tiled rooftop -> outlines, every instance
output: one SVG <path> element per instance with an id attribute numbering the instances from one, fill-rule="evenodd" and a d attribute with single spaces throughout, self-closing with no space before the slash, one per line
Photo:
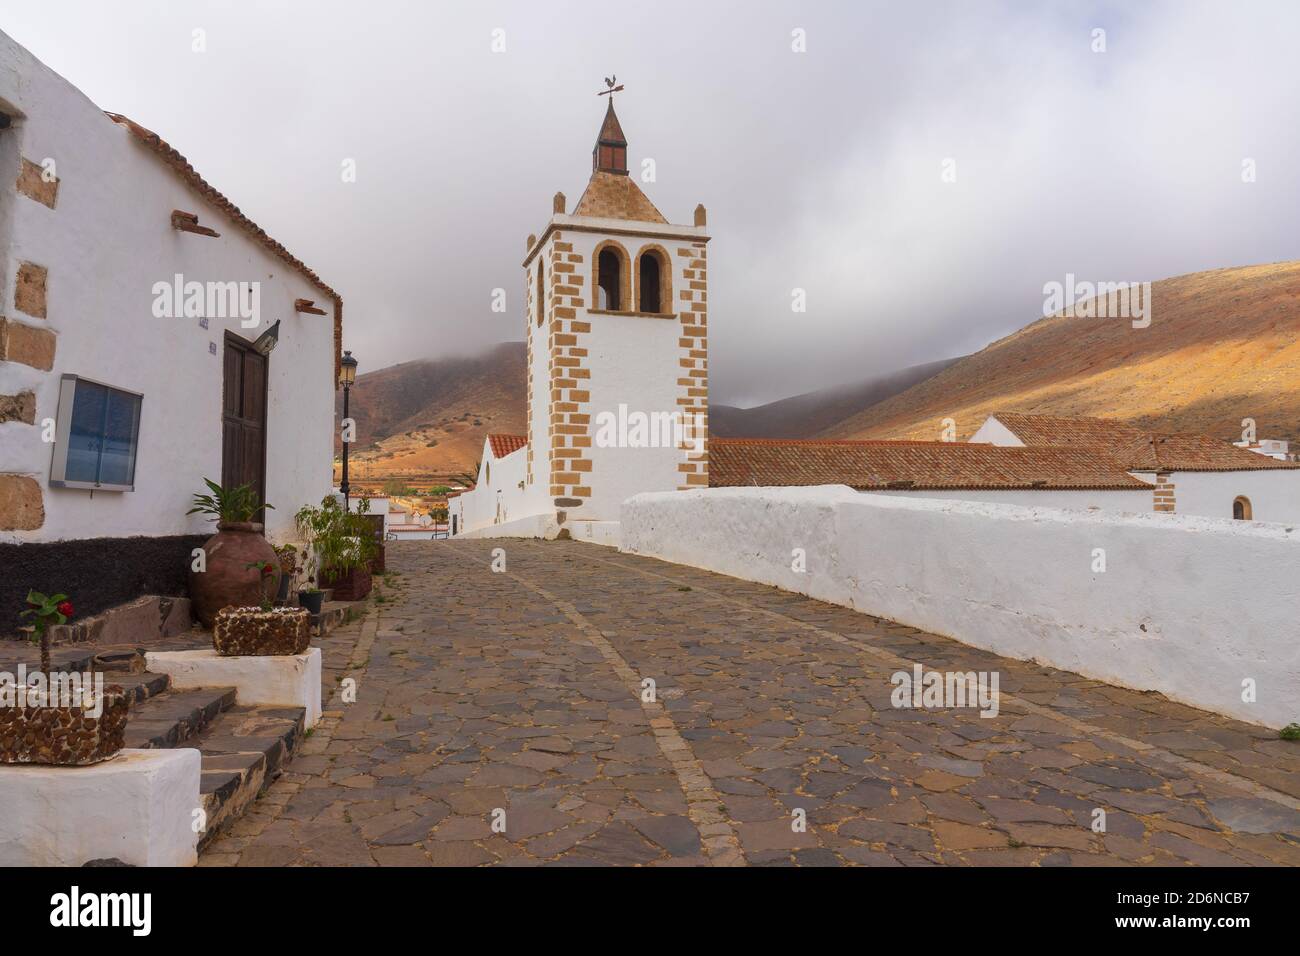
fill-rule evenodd
<path id="1" fill-rule="evenodd" d="M 585 191 L 574 209 L 574 215 L 582 216 L 667 224 L 667 220 L 643 193 L 632 177 L 598 170 L 593 173 Z"/>
<path id="2" fill-rule="evenodd" d="M 1052 448 L 1014 448 L 953 442 L 876 441 L 818 441 L 713 438 L 710 442 L 710 486 L 785 486 L 839 484 L 865 490 L 989 489 L 1055 489 L 1144 490 L 1152 487 L 1128 474 L 1124 469 L 1090 449 Z"/>
<path id="3" fill-rule="evenodd" d="M 1028 446 L 1088 448 L 1100 455 L 1106 455 L 1130 471 L 1216 471 L 1259 470 L 1300 467 L 1295 464 L 1266 457 L 1210 436 L 1190 433 L 1168 434 L 1148 432 L 1121 421 L 1096 418 L 1073 418 L 1000 412 L 993 416 Z"/>
<path id="4" fill-rule="evenodd" d="M 502 458 L 526 446 L 528 442 L 526 436 L 496 433 L 487 435 L 494 457 Z"/>

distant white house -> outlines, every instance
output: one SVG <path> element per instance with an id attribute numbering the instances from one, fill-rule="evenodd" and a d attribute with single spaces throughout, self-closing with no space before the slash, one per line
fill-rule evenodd
<path id="1" fill-rule="evenodd" d="M 1173 434 L 1150 432 L 1116 420 L 1032 415 L 1008 412 L 991 415 L 969 441 L 999 446 L 1074 449 L 1113 461 L 1133 476 L 1152 486 L 1151 509 L 1158 512 L 1286 523 L 1300 522 L 1300 465 L 1281 459 L 1204 435 L 1183 433 Z"/>
<path id="2" fill-rule="evenodd" d="M 1292 460 L 1289 450 L 1289 441 L 1281 439 L 1261 439 L 1255 442 L 1239 441 L 1233 443 L 1235 446 L 1282 461 Z"/>
<path id="3" fill-rule="evenodd" d="M 372 495 L 367 498 L 368 508 L 363 513 L 360 508 L 361 498 L 353 497 L 349 498 L 349 508 L 352 512 L 383 516 L 383 535 L 385 540 L 428 540 L 447 535 L 447 526 L 435 523 L 428 514 L 416 514 L 386 495 Z"/>

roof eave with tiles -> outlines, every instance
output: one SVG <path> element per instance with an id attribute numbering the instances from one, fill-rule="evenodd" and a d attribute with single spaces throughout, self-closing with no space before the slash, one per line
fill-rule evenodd
<path id="1" fill-rule="evenodd" d="M 740 486 L 795 486 L 842 484 L 860 490 L 924 491 L 929 490 L 1147 490 L 1151 487 L 1110 460 L 1086 450 L 1054 448 L 1011 448 L 980 444 L 910 441 L 874 441 L 756 440 L 715 438 L 711 442 L 710 484 L 715 487 Z"/>
<path id="2" fill-rule="evenodd" d="M 492 433 L 487 436 L 493 457 L 500 459 L 527 447 L 528 441 L 526 436 L 497 433 Z"/>
<path id="3" fill-rule="evenodd" d="M 127 130 L 135 140 L 152 151 L 187 184 L 249 237 L 294 269 L 310 283 L 333 300 L 335 304 L 334 328 L 335 348 L 335 383 L 339 379 L 341 352 L 342 297 L 312 270 L 254 222 L 217 189 L 209 184 L 178 151 L 157 134 L 121 114 L 105 111 L 107 117 Z"/>
<path id="4" fill-rule="evenodd" d="M 1028 447 L 1071 448 L 1087 449 L 1107 456 L 1131 471 L 1149 472 L 1202 471 L 1249 471 L 1300 468 L 1300 464 L 1271 459 L 1210 436 L 1194 433 L 1162 433 L 1147 431 L 1122 421 L 1086 417 L 1074 418 L 1006 412 L 996 412 L 992 415 Z"/>

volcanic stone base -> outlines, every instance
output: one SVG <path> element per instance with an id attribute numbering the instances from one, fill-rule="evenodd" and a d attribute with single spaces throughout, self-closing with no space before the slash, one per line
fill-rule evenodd
<path id="1" fill-rule="evenodd" d="M 83 617 L 62 625 L 50 627 L 51 642 L 55 644 L 92 642 L 104 644 L 149 644 L 187 632 L 191 624 L 189 598 L 149 595 L 108 609 L 94 616 Z"/>
<path id="2" fill-rule="evenodd" d="M 49 594 L 62 592 L 71 595 L 79 620 L 145 595 L 185 596 L 192 550 L 205 544 L 207 534 L 163 537 L 102 538 L 0 545 L 0 565 L 7 573 L 0 575 L 0 635 L 12 634 L 29 622 L 18 617 L 30 588 Z M 114 573 L 115 569 L 129 569 L 129 573 Z"/>
<path id="3" fill-rule="evenodd" d="M 175 750 L 124 750 L 111 760 L 90 767 L 0 766 L 0 866 L 80 866 L 91 860 L 114 858 L 136 866 L 188 866 L 196 863 L 198 835 L 193 828 L 194 811 L 203 807 L 200 791 L 200 751 L 183 747 Z"/>
<path id="4" fill-rule="evenodd" d="M 122 750 L 130 700 L 119 685 L 105 688 L 98 717 L 80 706 L 0 707 L 0 765 L 38 764 L 68 766 L 85 766 L 102 762 Z"/>
<path id="5" fill-rule="evenodd" d="M 239 705 L 270 705 L 305 708 L 305 728 L 315 727 L 321 716 L 321 650 L 311 646 L 305 653 L 296 655 L 223 657 L 211 649 L 167 652 L 146 652 L 147 667 L 150 672 L 169 674 L 173 688 L 234 687 Z"/>
<path id="6" fill-rule="evenodd" d="M 310 641 L 310 613 L 304 608 L 279 608 L 269 611 L 257 609 L 227 607 L 218 612 L 213 628 L 213 646 L 221 656 L 290 655 L 305 653 Z"/>

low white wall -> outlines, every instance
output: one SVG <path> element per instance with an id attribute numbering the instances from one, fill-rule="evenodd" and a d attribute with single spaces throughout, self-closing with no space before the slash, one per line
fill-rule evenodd
<path id="1" fill-rule="evenodd" d="M 638 495 L 623 504 L 621 549 L 781 587 L 960 640 L 1010 657 L 1035 660 L 1127 687 L 1155 690 L 1195 706 L 1275 728 L 1300 719 L 1300 642 L 1296 638 L 1295 608 L 1300 605 L 1300 528 L 1174 515 L 1132 515 L 861 494 L 839 485 L 813 488 L 732 488 Z M 806 551 L 806 574 L 791 570 L 795 547 Z M 1092 572 L 1096 548 L 1105 549 L 1107 572 Z M 1243 681 L 1255 681 L 1256 703 L 1243 702 Z"/>
<path id="2" fill-rule="evenodd" d="M 1025 507 L 1045 507 L 1072 510 L 1100 509 L 1105 511 L 1141 514 L 1153 511 L 1153 498 L 1151 489 L 1115 490 L 1015 489 L 1011 490 L 993 489 L 982 490 L 936 489 L 932 490 L 888 490 L 864 492 L 868 494 L 952 500 L 964 500 L 1017 505 Z"/>
<path id="3" fill-rule="evenodd" d="M 498 524 L 491 524 L 459 534 L 455 538 L 483 539 L 488 538 L 531 538 L 554 539 L 558 532 L 559 528 L 554 515 L 532 515 Z"/>
<path id="4" fill-rule="evenodd" d="M 80 866 L 92 860 L 116 858 L 132 866 L 188 866 L 196 864 L 198 835 L 192 826 L 196 811 L 201 809 L 201 753 L 190 746 L 172 749 L 150 750 L 125 749 L 104 763 L 82 767 L 32 765 L 0 766 L 0 866 Z"/>
<path id="5" fill-rule="evenodd" d="M 605 546 L 617 548 L 620 542 L 620 522 L 613 521 L 570 520 L 563 527 L 568 530 L 572 539 Z"/>
<path id="6" fill-rule="evenodd" d="M 179 690 L 212 687 L 234 687 L 239 705 L 266 705 L 305 708 L 304 729 L 312 729 L 321 717 L 321 683 L 322 655 L 319 647 L 309 647 L 305 653 L 293 655 L 238 656 L 220 656 L 212 648 L 184 651 L 146 652 L 147 666 L 150 672 L 170 675 L 172 687 Z"/>

